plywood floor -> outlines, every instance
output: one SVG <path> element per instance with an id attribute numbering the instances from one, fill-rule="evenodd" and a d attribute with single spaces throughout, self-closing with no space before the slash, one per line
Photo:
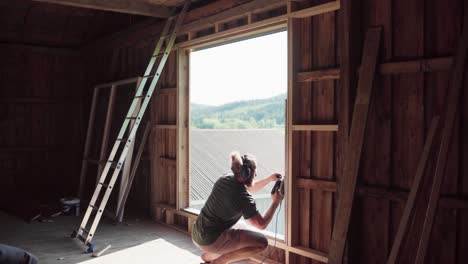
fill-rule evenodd
<path id="1" fill-rule="evenodd" d="M 36 222 L 29 224 L 13 216 L 0 212 L 0 242 L 25 249 L 36 255 L 39 259 L 41 264 L 47 263 L 56 264 L 82 263 L 86 264 L 105 263 L 113 264 L 128 263 L 134 264 L 141 263 L 200 263 L 200 251 L 193 245 L 189 236 L 185 234 L 165 226 L 157 224 L 147 219 L 138 219 L 134 218 L 121 225 L 115 225 L 106 219 L 102 220 L 95 237 L 93 241 L 98 249 L 110 244 L 112 248 L 99 258 L 91 258 L 90 254 L 83 253 L 86 249 L 80 241 L 69 237 L 73 229 L 78 227 L 81 219 L 73 216 L 62 216 L 55 218 L 53 223 L 42 223 Z"/>

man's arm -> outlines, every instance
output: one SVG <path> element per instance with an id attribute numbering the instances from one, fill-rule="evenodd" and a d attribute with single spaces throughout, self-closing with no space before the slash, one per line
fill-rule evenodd
<path id="1" fill-rule="evenodd" d="M 273 174 L 258 181 L 253 181 L 252 186 L 246 188 L 250 193 L 254 193 L 257 192 L 265 187 L 269 182 L 276 181 L 280 179 L 281 179 L 281 174 L 277 173 L 273 173 Z"/>
<path id="2" fill-rule="evenodd" d="M 266 229 L 272 219 L 277 208 L 283 198 L 284 197 L 279 194 L 279 192 L 275 192 L 272 196 L 272 203 L 269 208 L 265 213 L 263 217 L 259 214 L 258 213 L 247 220 L 250 224 L 259 229 L 262 230 Z"/>

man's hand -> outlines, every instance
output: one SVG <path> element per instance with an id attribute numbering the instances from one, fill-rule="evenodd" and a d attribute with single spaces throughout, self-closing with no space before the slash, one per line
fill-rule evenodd
<path id="1" fill-rule="evenodd" d="M 270 181 L 274 182 L 282 179 L 282 175 L 278 173 L 274 173 L 272 174 L 268 177 Z"/>
<path id="2" fill-rule="evenodd" d="M 278 204 L 285 198 L 278 192 L 280 191 L 278 191 L 274 192 L 271 196 L 273 204 L 274 203 Z"/>

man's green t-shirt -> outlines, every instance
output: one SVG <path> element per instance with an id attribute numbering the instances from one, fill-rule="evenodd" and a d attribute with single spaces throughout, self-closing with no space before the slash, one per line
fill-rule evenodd
<path id="1" fill-rule="evenodd" d="M 220 234 L 237 223 L 242 215 L 246 220 L 258 213 L 255 201 L 252 196 L 247 190 L 245 185 L 237 181 L 233 175 L 221 176 L 215 183 L 212 191 L 200 213 L 193 227 L 192 233 L 192 237 L 195 242 L 200 245 L 209 245 L 216 241 Z"/>

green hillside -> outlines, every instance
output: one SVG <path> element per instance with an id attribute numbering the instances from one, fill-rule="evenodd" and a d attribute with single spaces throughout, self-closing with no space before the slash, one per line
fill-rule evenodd
<path id="1" fill-rule="evenodd" d="M 209 129 L 232 129 L 255 128 L 273 128 L 284 127 L 285 111 L 285 103 L 286 93 L 269 98 L 264 99 L 234 102 L 219 106 L 211 106 L 196 104 L 191 104 L 191 124 L 192 128 Z"/>

